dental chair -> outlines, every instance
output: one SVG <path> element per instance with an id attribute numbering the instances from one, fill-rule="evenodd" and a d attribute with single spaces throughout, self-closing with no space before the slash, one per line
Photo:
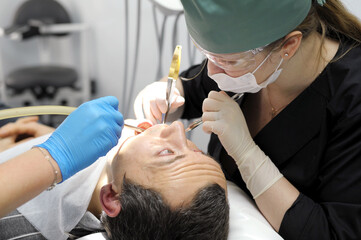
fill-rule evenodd
<path id="1" fill-rule="evenodd" d="M 18 99 L 26 93 L 30 93 L 33 98 L 23 102 L 24 105 L 32 105 L 51 104 L 58 105 L 66 102 L 69 97 L 76 97 L 80 98 L 82 102 L 89 100 L 90 96 L 90 88 L 86 58 L 86 41 L 85 32 L 88 26 L 78 23 L 73 23 L 66 9 L 58 2 L 54 0 L 27 0 L 21 4 L 15 14 L 12 25 L 0 31 L 0 35 L 8 39 L 25 43 L 29 46 L 31 42 L 36 43 L 39 48 L 39 55 L 32 58 L 38 58 L 40 62 L 28 64 L 25 66 L 14 69 L 7 74 L 3 72 L 0 87 L 1 91 L 0 95 L 3 102 L 10 103 L 9 98 Z M 50 51 L 54 50 L 51 44 L 57 43 L 60 47 L 64 38 L 68 38 L 74 33 L 79 33 L 80 49 L 75 49 L 70 52 L 80 52 L 80 71 L 76 70 L 75 64 L 55 63 L 51 63 L 51 55 Z M 57 102 L 56 98 L 59 91 L 64 89 L 69 89 L 71 94 L 66 96 L 66 99 Z M 4 56 L 0 54 L 3 62 L 10 56 Z M 11 44 L 11 41 L 3 41 L 3 43 Z M 21 55 L 21 51 L 15 53 Z"/>

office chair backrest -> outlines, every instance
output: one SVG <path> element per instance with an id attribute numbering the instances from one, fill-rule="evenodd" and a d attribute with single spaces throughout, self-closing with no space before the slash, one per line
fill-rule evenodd
<path id="1" fill-rule="evenodd" d="M 61 4 L 54 0 L 27 0 L 21 5 L 15 14 L 13 24 L 19 26 L 30 24 L 31 21 L 39 21 L 43 24 L 52 24 L 71 23 L 71 19 L 69 15 L 65 9 Z M 58 36 L 62 36 L 67 35 L 65 32 L 60 34 L 52 34 Z"/>

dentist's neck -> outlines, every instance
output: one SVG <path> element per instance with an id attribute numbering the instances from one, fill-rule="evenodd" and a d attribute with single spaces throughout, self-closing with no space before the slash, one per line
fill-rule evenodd
<path id="1" fill-rule="evenodd" d="M 269 85 L 269 89 L 274 92 L 278 92 L 278 94 L 293 96 L 298 95 L 313 82 L 333 58 L 338 50 L 338 43 L 332 40 L 326 38 L 323 46 L 321 50 L 321 34 L 315 33 L 310 35 L 307 39 L 304 39 L 301 45 L 293 57 L 289 60 L 284 62 L 281 67 L 284 70 L 275 83 Z"/>

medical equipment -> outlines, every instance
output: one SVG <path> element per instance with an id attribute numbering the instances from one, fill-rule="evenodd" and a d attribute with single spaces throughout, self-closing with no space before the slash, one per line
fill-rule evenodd
<path id="1" fill-rule="evenodd" d="M 24 107 L 14 108 L 2 110 L 0 112 L 0 120 L 11 118 L 28 116 L 39 115 L 46 115 L 50 114 L 55 115 L 68 115 L 76 109 L 75 107 L 63 106 L 55 106 L 50 105 L 46 106 L 38 106 Z M 125 127 L 130 128 L 138 132 L 143 132 L 145 129 L 127 124 L 124 124 Z"/>
<path id="2" fill-rule="evenodd" d="M 29 102 L 33 105 L 53 104 L 62 101 L 64 94 L 70 91 L 71 93 L 66 96 L 66 101 L 79 101 L 84 102 L 89 100 L 92 89 L 88 66 L 90 47 L 88 50 L 90 25 L 80 21 L 74 22 L 70 13 L 66 7 L 58 1 L 52 0 L 28 0 L 26 1 L 18 1 L 21 3 L 14 12 L 13 21 L 10 26 L 4 28 L 0 28 L 0 36 L 13 41 L 1 41 L 0 62 L 1 66 L 0 71 L 1 78 L 0 83 L 0 95 L 3 102 L 8 103 L 14 101 Z M 2 49 L 11 49 L 15 51 L 10 56 L 20 56 L 13 60 L 18 66 L 10 69 L 6 68 L 9 57 L 7 52 Z M 69 59 L 63 59 L 58 52 L 75 53 L 73 54 L 65 54 Z M 29 54 L 33 55 L 27 61 L 23 61 Z"/>
<path id="3" fill-rule="evenodd" d="M 124 123 L 124 126 L 131 129 L 135 130 L 135 131 L 140 133 L 146 130 L 147 129 L 142 129 L 144 128 L 134 126 L 127 124 Z"/>
<path id="4" fill-rule="evenodd" d="M 179 74 L 180 63 L 181 55 L 181 51 L 182 47 L 179 45 L 177 45 L 174 51 L 174 52 L 170 68 L 169 70 L 167 87 L 166 96 L 167 104 L 168 104 L 166 112 L 163 114 L 162 115 L 162 121 L 160 121 L 164 124 L 168 115 L 168 113 L 170 109 L 171 104 L 170 102 L 173 90 L 174 87 Z"/>
<path id="5" fill-rule="evenodd" d="M 197 120 L 196 120 L 192 123 L 186 128 L 185 132 L 188 132 L 194 129 L 203 123 L 202 119 L 201 118 Z M 242 93 L 236 93 L 238 94 L 234 94 L 231 98 L 235 101 L 239 100 L 244 94 Z"/>
<path id="6" fill-rule="evenodd" d="M 176 80 L 168 77 L 167 84 L 166 94 L 167 108 L 166 112 L 162 114 L 162 118 L 161 122 L 164 124 L 168 115 L 169 110 L 171 105 L 170 101 L 171 97 L 170 96 L 174 88 L 175 82 Z"/>

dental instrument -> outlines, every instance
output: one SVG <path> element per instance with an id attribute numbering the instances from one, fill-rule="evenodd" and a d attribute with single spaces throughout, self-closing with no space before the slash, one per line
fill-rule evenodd
<path id="1" fill-rule="evenodd" d="M 194 129 L 203 123 L 202 119 L 201 118 L 197 120 L 196 120 L 188 126 L 185 130 L 185 132 L 188 132 Z M 231 98 L 232 99 L 235 101 L 239 100 L 244 94 L 245 93 L 236 93 L 238 94 L 234 94 Z"/>
<path id="2" fill-rule="evenodd" d="M 140 127 L 134 126 L 124 123 L 124 126 L 128 128 L 132 129 L 139 133 L 141 133 L 147 129 L 145 129 Z"/>
<path id="3" fill-rule="evenodd" d="M 181 51 L 182 47 L 179 45 L 177 45 L 174 51 L 174 52 L 171 64 L 169 71 L 168 78 L 166 94 L 167 105 L 168 104 L 166 112 L 162 114 L 162 118 L 161 122 L 164 124 L 166 121 L 171 104 L 170 102 L 172 95 L 179 73 L 181 55 Z"/>
<path id="4" fill-rule="evenodd" d="M 75 107 L 63 106 L 56 106 L 48 105 L 46 106 L 39 106 L 23 107 L 0 110 L 0 120 L 11 118 L 28 116 L 39 115 L 68 115 L 76 109 Z M 125 127 L 130 128 L 138 132 L 143 132 L 145 129 L 127 124 L 124 124 Z"/>

